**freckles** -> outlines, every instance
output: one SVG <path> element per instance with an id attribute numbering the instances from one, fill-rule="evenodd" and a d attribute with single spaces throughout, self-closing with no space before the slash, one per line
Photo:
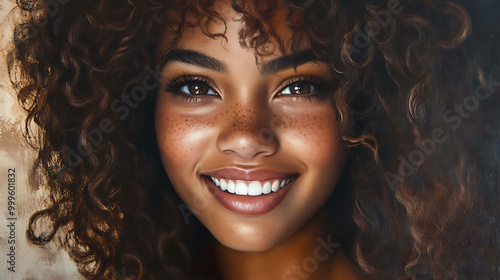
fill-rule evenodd
<path id="1" fill-rule="evenodd" d="M 197 124 L 195 119 L 188 116 L 183 116 L 176 113 L 168 113 L 161 117 L 159 128 L 162 131 L 157 131 L 159 144 L 163 151 L 164 149 L 164 154 L 169 160 L 180 161 L 186 158 L 193 149 L 189 139 L 192 132 L 196 130 L 199 125 Z"/>
<path id="2" fill-rule="evenodd" d="M 282 124 L 280 130 L 284 132 L 285 141 L 289 141 L 297 150 L 316 158 L 320 154 L 326 155 L 340 139 L 336 126 L 335 118 L 335 114 L 331 112 L 321 111 L 317 113 L 307 113 L 296 116 L 290 116 L 282 119 Z"/>
<path id="3" fill-rule="evenodd" d="M 237 102 L 229 113 L 226 109 L 225 116 L 226 118 L 232 120 L 232 125 L 236 130 L 243 131 L 252 131 L 256 129 L 257 124 L 252 120 L 252 116 L 255 116 L 255 108 L 252 106 L 245 106 L 244 104 Z"/>
<path id="4" fill-rule="evenodd" d="M 335 125 L 334 120 L 330 114 L 312 114 L 308 113 L 298 116 L 290 117 L 284 120 L 283 127 L 281 127 L 285 130 L 294 131 L 294 133 L 303 137 L 308 138 L 315 138 L 321 134 L 325 136 L 329 133 L 331 133 L 334 126 Z"/>
<path id="5" fill-rule="evenodd" d="M 166 156 L 169 160 L 181 158 L 186 156 L 186 150 L 183 144 L 185 143 L 183 136 L 187 134 L 185 133 L 194 125 L 191 120 L 183 118 L 179 115 L 174 113 L 165 114 L 158 120 L 159 124 L 158 127 L 159 131 L 157 131 L 158 143 L 160 147 L 163 151 L 163 156 Z"/>
<path id="6" fill-rule="evenodd" d="M 279 130 L 277 129 L 282 129 L 284 126 L 283 116 L 279 115 L 273 115 L 270 120 L 269 125 L 268 123 L 269 128 Z"/>
<path id="7" fill-rule="evenodd" d="M 157 134 L 158 139 L 158 143 L 163 151 L 165 157 L 172 162 L 180 163 L 185 161 L 195 153 L 198 153 L 201 149 L 206 148 L 206 144 L 210 134 L 209 130 L 216 125 L 217 121 L 223 116 L 222 112 L 213 116 L 194 116 L 173 112 L 168 112 L 159 117 L 157 120 L 159 122 Z"/>

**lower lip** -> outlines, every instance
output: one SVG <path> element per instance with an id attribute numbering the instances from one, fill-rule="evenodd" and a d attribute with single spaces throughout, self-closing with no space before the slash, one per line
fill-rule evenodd
<path id="1" fill-rule="evenodd" d="M 228 210 L 237 214 L 252 215 L 256 215 L 268 213 L 278 206 L 283 200 L 292 186 L 293 186 L 297 178 L 296 177 L 288 184 L 281 188 L 276 192 L 272 192 L 268 194 L 263 194 L 259 196 L 238 195 L 229 193 L 221 190 L 220 188 L 213 183 L 211 179 L 203 175 L 202 177 L 211 192 L 216 198 L 220 204 Z"/>

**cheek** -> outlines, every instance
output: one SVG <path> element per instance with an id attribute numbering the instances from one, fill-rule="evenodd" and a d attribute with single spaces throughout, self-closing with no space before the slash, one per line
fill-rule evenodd
<path id="1" fill-rule="evenodd" d="M 206 143 L 209 126 L 205 125 L 195 118 L 182 115 L 178 113 L 172 112 L 166 109 L 161 109 L 156 113 L 155 122 L 157 140 L 165 167 L 171 168 L 186 167 L 190 167 L 195 163 L 196 157 Z"/>
<path id="2" fill-rule="evenodd" d="M 213 146 L 216 138 L 217 128 L 217 123 L 222 114 L 202 114 L 198 115 L 194 114 L 188 115 L 181 112 L 182 110 L 163 102 L 163 104 L 156 107 L 155 120 L 155 125 L 156 135 L 163 163 L 170 176 L 180 174 L 184 171 L 192 171 L 200 160 L 207 152 L 207 147 Z"/>
<path id="3" fill-rule="evenodd" d="M 280 129 L 282 133 L 280 141 L 283 147 L 288 147 L 289 152 L 295 155 L 302 161 L 308 165 L 315 165 L 329 167 L 339 161 L 343 160 L 345 148 L 337 128 L 335 111 L 331 108 L 322 108 L 311 112 L 282 118 L 282 124 Z"/>

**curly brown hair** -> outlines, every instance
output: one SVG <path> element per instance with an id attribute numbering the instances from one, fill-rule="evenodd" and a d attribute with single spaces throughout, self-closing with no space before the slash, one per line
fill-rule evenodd
<path id="1" fill-rule="evenodd" d="M 358 264 L 375 279 L 499 279 L 499 255 L 499 134 L 498 87 L 500 50 L 498 40 L 498 3 L 484 1 L 482 5 L 465 1 L 357 0 L 286 0 L 289 11 L 286 22 L 296 35 L 307 32 L 311 48 L 318 58 L 327 62 L 340 83 L 332 98 L 338 112 L 338 122 L 343 138 L 349 146 L 350 162 L 347 170 L 354 208 L 353 217 L 357 227 L 353 253 Z M 188 1 L 135 0 L 19 1 L 18 6 L 22 16 L 14 31 L 14 50 L 9 54 L 9 72 L 20 103 L 27 112 L 26 136 L 39 153 L 34 170 L 43 175 L 50 195 L 50 206 L 31 215 L 27 238 L 35 244 L 47 244 L 61 228 L 67 233 L 61 242 L 79 266 L 80 273 L 90 279 L 120 278 L 125 275 L 139 279 L 184 279 L 190 277 L 191 255 L 177 203 L 159 159 L 152 125 L 155 91 L 144 81 L 155 73 L 157 60 L 156 47 L 167 31 L 172 36 L 171 46 L 189 26 L 199 26 L 208 37 L 225 37 L 224 33 L 211 34 L 209 27 L 212 22 L 226 22 L 213 8 L 214 0 Z M 270 20 L 278 1 L 252 1 L 230 0 L 232 7 L 242 15 L 245 28 L 240 31 L 240 43 L 261 56 L 273 51 L 271 42 L 274 38 L 283 50 L 284 45 L 274 32 Z M 134 90 L 144 92 L 138 103 L 126 103 L 122 96 L 130 96 Z M 51 227 L 39 234 L 34 234 L 39 223 L 50 223 Z"/>

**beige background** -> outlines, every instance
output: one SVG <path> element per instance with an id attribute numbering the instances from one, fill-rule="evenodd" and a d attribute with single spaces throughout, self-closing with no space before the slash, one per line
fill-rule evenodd
<path id="1" fill-rule="evenodd" d="M 27 178 L 34 155 L 34 151 L 27 145 L 22 135 L 24 114 L 19 108 L 9 81 L 5 60 L 11 38 L 15 11 L 15 0 L 0 0 L 0 48 L 1 52 L 0 65 L 0 279 L 4 280 L 13 279 L 81 279 L 74 264 L 70 259 L 65 251 L 58 248 L 57 244 L 53 243 L 43 247 L 39 247 L 29 244 L 26 239 L 25 234 L 29 217 L 35 210 L 41 207 L 45 197 L 41 189 L 37 190 L 27 184 Z M 8 271 L 7 257 L 8 249 L 7 239 L 9 235 L 7 224 L 7 168 L 16 168 L 16 202 L 17 206 L 16 237 L 16 272 Z"/>

